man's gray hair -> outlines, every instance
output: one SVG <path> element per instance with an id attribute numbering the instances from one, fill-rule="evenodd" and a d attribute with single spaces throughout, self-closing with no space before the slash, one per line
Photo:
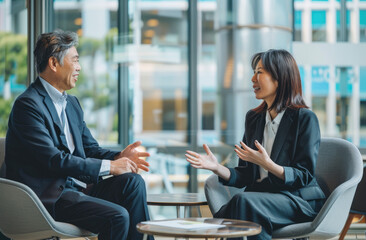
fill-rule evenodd
<path id="1" fill-rule="evenodd" d="M 57 30 L 56 31 L 48 33 L 41 34 L 38 38 L 35 48 L 34 52 L 35 62 L 35 66 L 38 73 L 43 72 L 46 68 L 48 64 L 49 57 L 55 57 L 61 66 L 63 65 L 63 61 L 65 56 L 70 48 L 78 45 L 78 37 L 76 33 L 67 31 Z"/>

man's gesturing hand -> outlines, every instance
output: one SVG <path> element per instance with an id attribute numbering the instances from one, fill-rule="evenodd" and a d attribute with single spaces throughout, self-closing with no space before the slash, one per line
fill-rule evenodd
<path id="1" fill-rule="evenodd" d="M 143 159 L 140 158 L 143 157 L 147 157 L 151 155 L 147 152 L 140 152 L 136 149 L 141 145 L 141 141 L 137 141 L 127 146 L 125 149 L 115 156 L 115 159 L 126 158 L 133 161 L 137 166 L 137 168 L 141 169 L 145 171 L 149 171 L 148 167 L 149 165 L 149 163 Z"/>
<path id="2" fill-rule="evenodd" d="M 124 157 L 111 161 L 110 175 L 111 174 L 115 176 L 120 175 L 124 173 L 130 172 L 137 173 L 138 169 L 137 165 L 133 161 L 128 158 Z"/>

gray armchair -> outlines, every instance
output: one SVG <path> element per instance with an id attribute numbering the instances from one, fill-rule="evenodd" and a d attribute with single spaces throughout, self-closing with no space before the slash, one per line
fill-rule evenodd
<path id="1" fill-rule="evenodd" d="M 5 170 L 4 160 L 5 146 L 5 139 L 0 137 L 0 175 L 0 204 L 0 231 L 6 236 L 12 239 L 17 240 L 46 239 L 52 238 L 56 239 L 63 238 L 70 238 L 95 236 L 95 234 L 79 228 L 71 224 L 55 221 L 47 211 L 35 193 L 28 187 L 24 184 L 3 178 Z"/>
<path id="2" fill-rule="evenodd" d="M 339 240 L 343 240 L 345 237 L 349 229 L 353 219 L 355 216 L 360 215 L 366 216 L 366 165 L 365 163 L 363 170 L 363 176 L 361 181 L 358 185 L 356 191 L 351 207 L 348 218 L 344 227 L 340 235 Z M 363 229 L 364 232 L 366 229 Z"/>
<path id="3" fill-rule="evenodd" d="M 362 158 L 358 149 L 351 143 L 342 139 L 332 138 L 322 138 L 320 146 L 318 159 L 316 169 L 316 177 L 319 184 L 327 198 L 325 203 L 318 215 L 312 222 L 308 222 L 290 225 L 274 231 L 273 238 L 308 238 L 327 239 L 337 236 L 341 231 L 346 221 L 355 192 L 356 188 L 362 177 Z M 237 193 L 244 190 L 225 186 L 218 182 L 217 175 L 212 175 L 206 180 L 205 187 L 205 193 L 211 212 L 214 214 Z"/>

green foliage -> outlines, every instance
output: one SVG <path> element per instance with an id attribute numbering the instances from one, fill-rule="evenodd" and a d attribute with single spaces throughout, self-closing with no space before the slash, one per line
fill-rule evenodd
<path id="1" fill-rule="evenodd" d="M 80 56 L 92 56 L 94 57 L 97 51 L 98 51 L 102 44 L 101 40 L 90 38 L 84 37 L 80 37 L 79 42 L 78 53 L 79 51 Z"/>
<path id="2" fill-rule="evenodd" d="M 4 76 L 6 81 L 8 81 L 10 76 L 14 74 L 17 75 L 17 83 L 25 84 L 27 81 L 27 36 L 23 35 L 16 34 L 4 32 L 0 32 L 0 76 Z"/>
<path id="3" fill-rule="evenodd" d="M 114 28 L 110 29 L 105 38 L 106 55 L 106 59 L 107 61 L 111 61 L 113 57 L 113 51 L 114 41 L 115 41 L 118 34 L 118 30 L 117 28 Z"/>
<path id="4" fill-rule="evenodd" d="M 5 137 L 8 125 L 8 119 L 11 111 L 13 99 L 5 100 L 1 98 L 0 99 L 0 135 L 1 137 Z"/>
<path id="5" fill-rule="evenodd" d="M 27 80 L 27 39 L 26 35 L 21 35 L 12 33 L 4 32 L 0 32 L 0 77 L 4 79 L 6 83 L 8 81 L 11 75 L 16 75 L 16 82 L 19 84 L 26 84 Z M 2 91 L 0 94 L 0 136 L 4 137 L 6 134 L 8 122 L 9 115 L 11 111 L 12 103 L 15 100 L 11 98 L 6 100 L 2 98 Z"/>

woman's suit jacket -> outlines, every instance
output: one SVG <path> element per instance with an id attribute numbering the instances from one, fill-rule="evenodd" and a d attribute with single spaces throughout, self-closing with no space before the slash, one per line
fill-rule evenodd
<path id="1" fill-rule="evenodd" d="M 246 187 L 245 191 L 266 192 L 280 192 L 289 196 L 293 195 L 298 196 L 305 200 L 315 200 L 325 198 L 324 194 L 318 185 L 314 176 L 320 141 L 320 131 L 317 117 L 313 112 L 307 109 L 303 108 L 297 110 L 289 108 L 287 108 L 280 123 L 273 145 L 272 151 L 270 157 L 275 163 L 284 167 L 285 180 L 282 180 L 269 172 L 268 177 L 261 182 L 255 181 L 260 178 L 258 165 L 247 162 L 240 159 L 238 167 L 230 169 L 231 175 L 228 182 L 220 178 L 220 181 L 226 185 L 238 187 Z M 265 124 L 265 120 L 266 112 L 258 113 L 253 111 L 249 111 L 246 116 L 245 127 L 245 133 L 242 141 L 251 148 L 257 150 L 254 141 L 257 140 L 262 144 Z"/>
<path id="2" fill-rule="evenodd" d="M 54 205 L 63 191 L 68 177 L 72 177 L 80 180 L 86 183 L 94 183 L 98 182 L 101 163 L 101 159 L 113 159 L 118 152 L 100 148 L 97 142 L 92 136 L 84 121 L 82 109 L 76 97 L 68 95 L 66 111 L 70 128 L 75 145 L 74 153 L 70 153 L 57 111 L 51 99 L 39 79 L 33 82 L 24 93 L 19 96 L 15 102 L 9 118 L 9 123 L 6 141 L 6 153 L 5 157 L 7 178 L 24 183 L 30 187 L 39 197 L 49 212 L 53 214 Z"/>

